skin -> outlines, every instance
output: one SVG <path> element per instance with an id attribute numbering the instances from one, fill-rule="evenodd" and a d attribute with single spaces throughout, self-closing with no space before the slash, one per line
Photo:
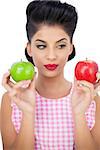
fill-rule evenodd
<path id="1" fill-rule="evenodd" d="M 54 100 L 54 98 L 59 98 L 69 94 L 72 84 L 64 78 L 64 67 L 68 59 L 68 56 L 71 54 L 73 45 L 70 41 L 70 37 L 68 35 L 61 27 L 56 25 L 52 26 L 45 25 L 40 28 L 32 38 L 30 43 L 27 44 L 27 51 L 29 55 L 33 58 L 35 64 L 38 69 L 38 75 L 36 79 L 36 77 L 31 81 L 21 81 L 15 84 L 10 81 L 10 74 L 6 73 L 3 77 L 2 84 L 6 88 L 7 92 L 2 99 L 1 114 L 1 120 L 2 122 L 1 127 L 2 135 L 4 146 L 4 150 L 22 150 L 20 149 L 29 150 L 33 150 L 34 146 L 33 133 L 34 135 L 34 127 L 35 121 L 34 123 L 35 111 L 35 89 L 43 96 Z M 75 143 L 78 150 L 96 150 L 100 149 L 100 141 L 97 139 L 100 139 L 100 134 L 99 129 L 100 123 L 100 119 L 98 119 L 100 115 L 99 109 L 100 107 L 100 99 L 97 95 L 95 98 L 96 104 L 98 106 L 96 112 L 96 123 L 94 127 L 91 132 L 88 128 L 85 117 L 85 112 L 94 97 L 94 85 L 88 82 L 84 81 L 77 81 L 75 80 L 73 93 L 71 98 L 73 115 L 75 126 L 74 130 L 75 132 Z M 10 119 L 11 117 L 11 98 L 23 112 L 23 116 L 20 133 L 17 135 Z M 44 66 L 46 64 L 58 64 L 57 70 L 51 71 L 47 70 Z M 100 84 L 95 86 L 95 90 Z M 60 45 L 66 45 L 63 47 Z M 28 138 L 30 140 L 27 140 L 27 136 Z M 81 101 L 80 99 L 81 96 Z"/>
<path id="2" fill-rule="evenodd" d="M 57 98 L 66 95 L 66 88 L 69 89 L 71 85 L 69 82 L 64 79 L 64 67 L 68 59 L 68 56 L 71 54 L 73 46 L 72 45 L 70 42 L 70 39 L 68 35 L 61 27 L 57 26 L 49 27 L 51 26 L 43 26 L 33 37 L 31 41 L 31 45 L 29 42 L 27 46 L 28 53 L 33 59 L 35 64 L 38 69 L 39 75 L 38 73 L 38 78 L 36 84 L 36 88 L 42 96 L 50 98 Z M 49 71 L 43 66 L 46 64 L 58 64 L 58 66 L 56 70 L 54 71 Z M 64 85 L 60 87 L 58 86 L 61 84 L 63 84 Z M 65 46 L 61 48 L 61 45 L 63 45 Z M 38 48 L 36 48 L 40 45 L 42 45 Z M 45 42 L 38 41 L 41 40 Z M 63 40 L 60 39 L 65 39 Z M 52 35 L 53 33 L 53 37 Z M 58 94 L 59 92 L 59 96 Z M 40 58 L 42 59 L 39 59 Z M 59 87 L 59 90 L 58 88 Z M 44 89 L 46 90 L 43 90 Z"/>

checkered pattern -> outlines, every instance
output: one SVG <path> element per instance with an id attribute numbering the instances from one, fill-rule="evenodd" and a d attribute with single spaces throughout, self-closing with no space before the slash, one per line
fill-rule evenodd
<path id="1" fill-rule="evenodd" d="M 74 144 L 74 136 L 73 127 L 74 127 L 72 115 L 71 102 L 71 94 L 65 97 L 57 99 L 47 99 L 43 97 L 41 97 L 37 92 L 36 95 L 36 108 L 35 127 L 35 150 L 71 150 L 75 149 Z M 23 112 L 19 111 L 16 105 L 12 103 L 12 121 L 14 125 L 16 131 L 18 134 L 21 125 L 22 113 Z M 86 118 L 88 126 L 90 129 L 91 130 L 94 125 L 95 121 L 95 103 L 93 100 L 87 112 L 86 113 Z"/>

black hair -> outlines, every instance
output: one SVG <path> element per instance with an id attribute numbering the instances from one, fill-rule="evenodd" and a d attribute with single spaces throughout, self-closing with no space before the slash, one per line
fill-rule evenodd
<path id="1" fill-rule="evenodd" d="M 69 36 L 72 43 L 72 40 L 73 36 L 76 26 L 78 17 L 77 12 L 75 7 L 69 4 L 60 2 L 59 0 L 35 0 L 31 2 L 30 2 L 28 6 L 27 5 L 26 13 L 27 19 L 26 28 L 27 38 L 30 43 L 33 36 L 39 29 L 43 24 L 50 25 L 60 25 Z M 75 53 L 75 48 L 73 45 L 73 50 L 71 54 L 68 59 L 69 60 L 70 60 L 75 57 L 76 51 Z M 32 57 L 29 56 L 27 52 L 27 49 L 25 49 L 25 52 L 26 58 L 34 64 Z"/>

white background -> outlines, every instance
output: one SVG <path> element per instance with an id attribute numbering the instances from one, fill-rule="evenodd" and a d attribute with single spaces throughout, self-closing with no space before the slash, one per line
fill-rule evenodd
<path id="1" fill-rule="evenodd" d="M 1 102 L 2 95 L 5 91 L 3 87 L 1 86 L 2 76 L 6 71 L 10 68 L 11 64 L 21 59 L 25 60 L 24 51 L 25 46 L 27 41 L 25 29 L 26 17 L 25 13 L 25 9 L 30 0 L 16 0 L 4 1 L 2 0 L 0 3 L 0 100 Z M 71 81 L 73 81 L 73 75 L 75 63 L 80 60 L 84 60 L 86 58 L 95 60 L 99 65 L 100 66 L 100 15 L 100 9 L 99 0 L 65 0 L 75 6 L 76 6 L 79 16 L 79 18 L 76 31 L 74 37 L 74 42 L 76 49 L 77 54 L 75 58 L 71 61 L 66 64 L 65 69 L 65 77 Z M 2 145 L 0 139 L 0 150 L 2 150 Z"/>

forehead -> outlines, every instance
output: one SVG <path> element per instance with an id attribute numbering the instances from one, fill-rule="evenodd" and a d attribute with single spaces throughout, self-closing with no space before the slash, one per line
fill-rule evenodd
<path id="1" fill-rule="evenodd" d="M 51 41 L 56 41 L 60 39 L 65 38 L 70 39 L 70 38 L 66 32 L 65 33 L 64 29 L 59 26 L 55 25 L 51 26 L 47 25 L 45 25 L 39 28 L 39 29 L 34 35 L 32 39 L 35 40 L 38 38 L 39 39 L 46 40 L 44 41 L 51 40 L 49 41 L 53 40 Z"/>

